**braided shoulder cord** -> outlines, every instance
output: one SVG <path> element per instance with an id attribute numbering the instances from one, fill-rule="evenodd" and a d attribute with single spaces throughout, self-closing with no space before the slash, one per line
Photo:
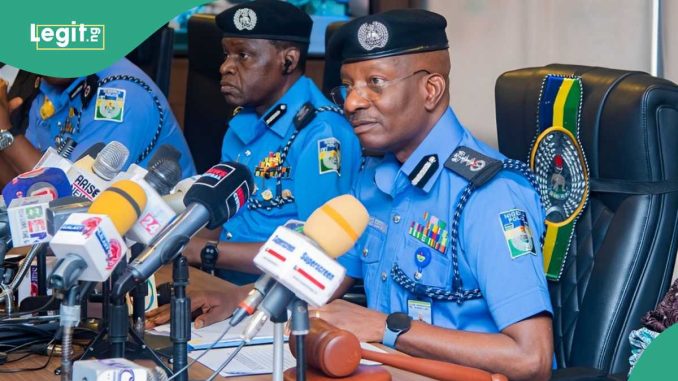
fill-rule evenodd
<path id="1" fill-rule="evenodd" d="M 450 245 L 453 276 L 452 290 L 428 286 L 419 283 L 407 276 L 403 270 L 395 262 L 391 270 L 391 275 L 394 281 L 410 292 L 416 295 L 423 295 L 435 300 L 450 301 L 454 301 L 460 304 L 467 300 L 477 299 L 482 297 L 482 293 L 479 289 L 467 290 L 463 288 L 463 283 L 460 275 L 458 263 L 458 254 L 459 224 L 465 207 L 476 188 L 473 183 L 468 183 L 462 192 L 456 205 L 452 221 L 450 225 Z M 523 175 L 538 192 L 534 175 L 527 165 L 520 161 L 512 159 L 506 159 L 503 163 L 503 168 L 517 172 Z"/>

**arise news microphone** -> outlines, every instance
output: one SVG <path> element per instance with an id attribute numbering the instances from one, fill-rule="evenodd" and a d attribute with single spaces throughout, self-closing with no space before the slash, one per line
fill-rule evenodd
<path id="1" fill-rule="evenodd" d="M 196 181 L 187 193 L 184 199 L 187 208 L 159 233 L 148 246 L 127 268 L 112 289 L 113 297 L 120 297 L 138 284 L 144 281 L 163 265 L 172 261 L 181 251 L 193 235 L 205 227 L 212 229 L 222 225 L 244 206 L 251 193 L 253 186 L 252 176 L 248 169 L 242 164 L 233 162 L 226 162 L 212 167 Z"/>
<path id="2" fill-rule="evenodd" d="M 102 191 L 108 187 L 116 175 L 121 171 L 129 156 L 129 150 L 123 145 L 115 140 L 108 144 L 97 154 L 95 159 L 88 155 L 75 162 L 68 172 L 68 177 L 72 185 L 72 191 L 74 196 L 83 197 L 92 200 L 98 196 Z"/>
<path id="3" fill-rule="evenodd" d="M 106 280 L 127 250 L 125 243 L 122 237 L 136 220 L 146 204 L 146 197 L 142 188 L 131 180 L 123 180 L 115 183 L 98 197 L 92 204 L 86 213 L 75 213 L 70 215 L 51 240 L 50 247 L 59 261 L 50 277 L 51 288 L 68 289 L 77 280 L 100 282 Z"/>

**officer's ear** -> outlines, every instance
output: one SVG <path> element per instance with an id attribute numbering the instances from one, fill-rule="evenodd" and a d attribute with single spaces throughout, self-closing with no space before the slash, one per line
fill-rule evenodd
<path id="1" fill-rule="evenodd" d="M 295 47 L 289 47 L 281 50 L 282 58 L 282 71 L 283 75 L 288 75 L 294 72 L 298 66 L 300 57 L 300 51 Z"/>
<path id="2" fill-rule="evenodd" d="M 427 76 L 425 87 L 425 93 L 426 95 L 424 105 L 425 109 L 430 112 L 434 111 L 438 106 L 440 102 L 444 99 L 447 91 L 447 83 L 446 78 L 442 75 L 438 73 L 433 73 L 428 75 Z"/>

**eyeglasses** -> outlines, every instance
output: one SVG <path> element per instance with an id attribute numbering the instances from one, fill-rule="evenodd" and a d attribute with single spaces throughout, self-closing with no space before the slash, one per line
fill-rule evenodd
<path id="1" fill-rule="evenodd" d="M 371 78 L 365 83 L 359 86 L 349 85 L 341 85 L 334 88 L 330 91 L 331 97 L 335 104 L 343 107 L 344 104 L 349 94 L 355 90 L 359 96 L 371 102 L 377 101 L 386 88 L 403 81 L 416 75 L 421 73 L 432 74 L 427 70 L 422 69 L 414 72 L 406 76 L 390 80 L 384 80 L 380 78 Z"/>

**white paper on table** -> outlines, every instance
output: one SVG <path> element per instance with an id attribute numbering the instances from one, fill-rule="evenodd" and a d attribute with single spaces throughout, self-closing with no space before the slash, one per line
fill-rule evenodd
<path id="1" fill-rule="evenodd" d="M 194 329 L 194 324 L 191 325 L 191 339 L 188 344 L 191 350 L 205 349 L 211 346 L 219 337 L 229 325 L 227 320 L 198 329 Z M 250 316 L 236 326 L 231 328 L 229 332 L 220 341 L 215 348 L 234 347 L 238 346 L 242 340 L 240 336 L 248 325 L 251 318 Z M 268 321 L 251 341 L 250 344 L 268 344 L 273 342 L 274 330 L 274 324 Z M 167 324 L 158 326 L 148 332 L 155 334 L 166 336 L 170 335 L 170 325 Z M 287 341 L 287 335 L 284 340 Z"/>
<path id="2" fill-rule="evenodd" d="M 272 373 L 273 361 L 273 344 L 261 345 L 245 346 L 224 369 L 220 374 L 225 377 L 262 374 L 268 374 Z M 224 361 L 237 349 L 235 348 L 222 348 L 211 350 L 198 361 L 214 371 L 219 368 Z M 296 362 L 287 345 L 285 345 L 283 368 L 287 369 L 295 366 Z M 189 353 L 189 357 L 195 358 L 205 351 L 194 351 Z"/>

